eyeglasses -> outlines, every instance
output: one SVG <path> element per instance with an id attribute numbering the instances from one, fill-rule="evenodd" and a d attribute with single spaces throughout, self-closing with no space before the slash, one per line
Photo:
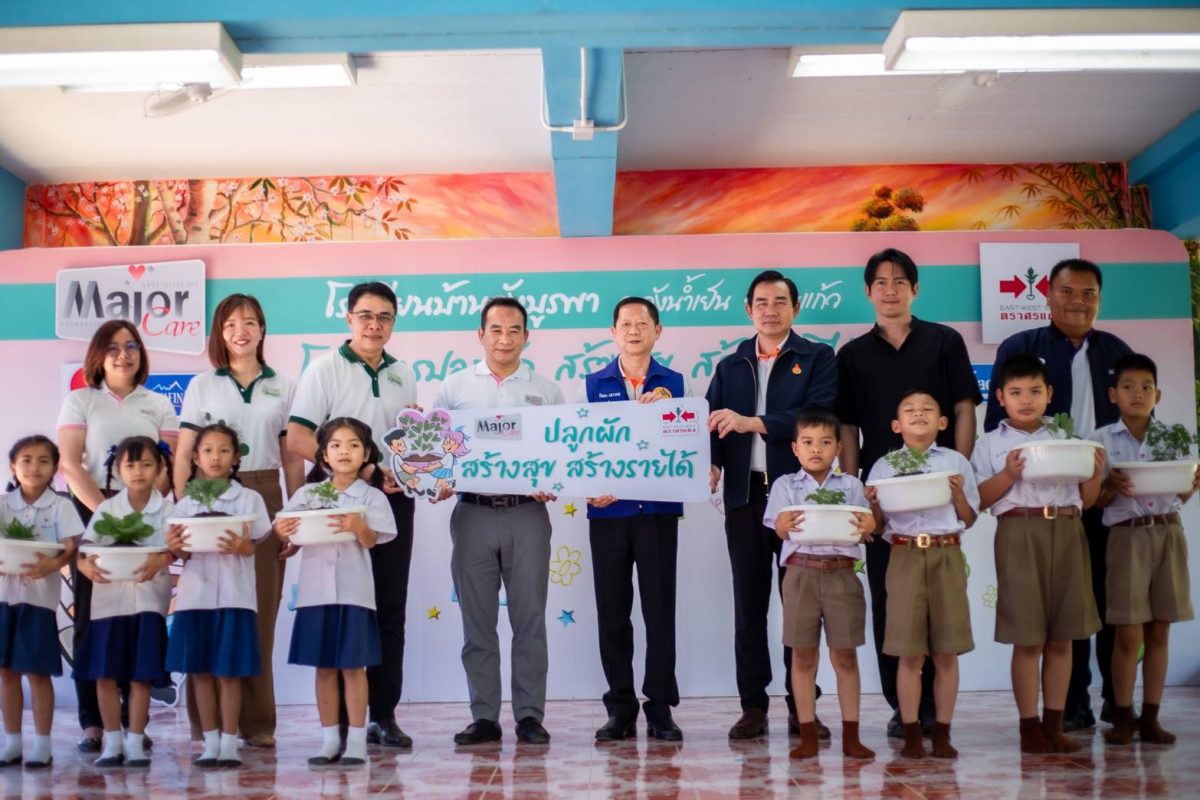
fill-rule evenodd
<path id="1" fill-rule="evenodd" d="M 396 319 L 395 315 L 387 312 L 379 313 L 368 311 L 359 311 L 350 313 L 351 317 L 361 324 L 370 324 L 376 322 L 383 326 L 387 326 L 393 324 Z"/>
<path id="2" fill-rule="evenodd" d="M 137 353 L 141 350 L 141 346 L 138 342 L 130 340 L 124 343 L 124 345 L 116 344 L 109 344 L 104 351 L 108 357 L 117 358 L 123 351 L 129 355 Z"/>

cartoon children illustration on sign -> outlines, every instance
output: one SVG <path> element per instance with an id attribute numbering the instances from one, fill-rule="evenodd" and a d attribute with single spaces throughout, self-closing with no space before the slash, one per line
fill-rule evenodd
<path id="1" fill-rule="evenodd" d="M 468 438 L 461 428 L 451 430 L 449 414 L 442 410 L 435 410 L 426 417 L 413 409 L 406 409 L 397 416 L 397 426 L 385 435 L 384 440 L 390 451 L 390 463 L 398 484 L 403 485 L 407 494 L 413 497 L 436 497 L 442 486 L 454 487 L 454 468 L 458 458 L 470 451 L 465 445 Z"/>

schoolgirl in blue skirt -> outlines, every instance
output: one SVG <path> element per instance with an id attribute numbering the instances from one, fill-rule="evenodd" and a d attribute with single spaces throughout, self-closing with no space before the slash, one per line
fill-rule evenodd
<path id="1" fill-rule="evenodd" d="M 261 668 L 256 619 L 255 543 L 270 533 L 271 525 L 263 497 L 235 481 L 241 444 L 235 431 L 223 424 L 213 424 L 200 429 L 194 445 L 192 478 L 229 480 L 229 487 L 208 509 L 200 501 L 184 496 L 175 507 L 175 517 L 194 517 L 210 511 L 235 516 L 253 516 L 253 521 L 226 530 L 217 553 L 189 553 L 185 548 L 189 538 L 184 525 L 170 525 L 166 537 L 173 554 L 185 562 L 178 584 L 167 652 L 167 670 L 188 675 L 188 691 L 194 693 L 204 739 L 204 751 L 194 763 L 201 767 L 229 767 L 242 765 L 238 749 L 238 728 L 241 703 L 241 678 L 259 675 Z M 218 717 L 218 690 L 220 698 L 220 721 Z"/>
<path id="2" fill-rule="evenodd" d="M 139 544 L 163 547 L 164 552 L 148 555 L 138 570 L 136 581 L 108 581 L 109 572 L 97 564 L 98 555 L 78 556 L 78 569 L 95 584 L 92 599 L 92 618 L 75 654 L 74 679 L 95 681 L 104 730 L 101 755 L 95 763 L 97 767 L 149 767 L 150 761 L 143 744 L 152 687 L 171 684 L 165 665 L 167 639 L 165 619 L 170 601 L 171 578 L 167 568 L 175 559 L 165 548 L 166 519 L 173 514 L 173 503 L 156 490 L 155 483 L 170 469 L 169 450 L 145 435 L 122 439 L 109 461 L 107 489 L 114 469 L 126 488 L 99 504 L 83 536 L 84 543 L 112 546 L 115 540 L 95 529 L 107 514 L 119 519 L 140 511 L 143 522 L 151 526 L 154 532 Z M 128 732 L 122 739 L 119 685 L 120 681 L 130 683 Z"/>
<path id="3" fill-rule="evenodd" d="M 12 550 L 5 556 L 4 572 L 0 577 L 0 694 L 6 738 L 0 757 L 0 768 L 24 764 L 29 770 L 51 766 L 50 737 L 54 703 L 52 676 L 62 675 L 56 615 L 62 585 L 60 570 L 74 555 L 76 538 L 84 531 L 78 513 L 69 499 L 51 490 L 50 483 L 59 465 L 59 450 L 46 436 L 36 435 L 18 440 L 9 453 L 12 482 L 0 501 L 0 529 L 5 537 L 32 533 L 34 542 L 64 545 L 59 555 Z M 21 729 L 23 705 L 21 677 L 29 679 L 36 735 L 30 752 L 24 754 Z"/>
<path id="4" fill-rule="evenodd" d="M 353 533 L 353 541 L 305 545 L 302 551 L 289 663 L 316 667 L 316 697 L 323 734 L 323 746 L 308 762 L 317 766 L 340 760 L 343 765 L 361 765 L 366 759 L 367 667 L 381 663 L 381 646 L 375 612 L 374 580 L 368 549 L 396 537 L 395 522 L 384 494 L 358 477 L 363 465 L 382 460 L 369 427 L 356 419 L 341 417 L 330 420 L 317 430 L 317 462 L 309 482 L 286 503 L 282 512 L 318 509 L 323 506 L 312 492 L 327 472 L 338 495 L 333 507 L 366 507 L 366 512 L 329 516 L 330 531 Z M 344 754 L 339 757 L 338 696 L 339 672 L 345 683 L 345 702 L 349 723 Z M 280 538 L 289 539 L 299 527 L 299 519 L 280 515 L 276 519 L 276 530 Z M 377 469 L 372 476 L 381 483 L 381 472 Z"/>

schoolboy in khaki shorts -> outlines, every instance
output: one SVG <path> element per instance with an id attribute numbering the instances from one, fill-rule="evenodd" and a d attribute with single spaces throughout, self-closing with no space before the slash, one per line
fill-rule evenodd
<path id="1" fill-rule="evenodd" d="M 1106 621 L 1117 628 L 1112 668 L 1115 708 L 1112 728 L 1103 734 L 1108 744 L 1130 744 L 1136 729 L 1143 743 L 1170 744 L 1177 738 L 1159 725 L 1158 718 L 1167 667 L 1170 623 L 1194 619 L 1187 562 L 1187 547 L 1178 511 L 1200 484 L 1200 472 L 1194 476 L 1191 490 L 1181 495 L 1133 495 L 1130 477 L 1118 469 L 1110 469 L 1097 504 L 1105 508 L 1102 521 L 1110 530 L 1107 547 Z M 1147 435 L 1155 406 L 1161 398 L 1155 362 L 1143 354 L 1127 354 L 1114 365 L 1115 388 L 1109 388 L 1109 397 L 1119 408 L 1121 420 L 1096 430 L 1092 438 L 1106 447 L 1110 463 L 1152 460 Z M 1144 641 L 1143 704 L 1140 719 L 1134 719 L 1133 698 L 1138 652 Z"/>
<path id="2" fill-rule="evenodd" d="M 1020 719 L 1020 749 L 1026 753 L 1071 753 L 1082 746 L 1066 738 L 1062 730 L 1063 711 L 1072 665 L 1072 641 L 1090 636 L 1101 627 L 1092 589 L 1089 553 L 1080 515 L 1099 496 L 1106 451 L 1095 447 L 1093 475 L 1081 483 L 1045 483 L 1022 479 L 1025 461 L 1017 445 L 1053 438 L 1044 425 L 1044 415 L 1052 393 L 1042 361 L 1030 355 L 1017 355 L 1005 360 L 993 377 L 992 388 L 1008 418 L 978 440 L 971 461 L 978 478 L 981 506 L 998 519 L 994 548 L 998 591 L 995 641 L 1013 645 L 1012 668 L 1013 689 Z M 1038 717 L 1039 674 L 1043 698 L 1043 717 Z"/>
<path id="3" fill-rule="evenodd" d="M 974 649 L 970 620 L 966 568 L 960 545 L 962 534 L 976 521 L 980 497 L 973 469 L 962 453 L 936 445 L 937 435 L 949 425 L 934 396 L 917 388 L 902 394 L 891 426 L 910 450 L 926 454 L 928 460 L 922 472 L 949 472 L 950 502 L 918 511 L 885 513 L 877 502 L 877 491 L 871 482 L 897 477 L 886 456 L 874 462 L 865 491 L 882 534 L 892 547 L 886 578 L 887 598 L 887 620 L 883 652 L 899 658 L 897 682 L 899 706 L 904 733 L 903 757 L 926 758 L 918 714 L 922 691 L 921 674 L 927 656 L 935 666 L 934 697 L 937 717 L 932 734 L 932 756 L 953 759 L 959 754 L 950 742 L 950 729 L 959 683 L 958 655 Z"/>
<path id="4" fill-rule="evenodd" d="M 844 492 L 844 504 L 868 507 L 862 484 L 856 477 L 833 471 L 831 466 L 841 450 L 839 419 L 827 410 L 805 410 L 796 418 L 792 448 L 801 470 L 778 478 L 771 487 L 762 524 L 774 528 L 783 541 L 779 562 L 787 568 L 783 581 L 783 640 L 792 650 L 792 677 L 801 741 L 789 754 L 796 759 L 816 757 L 818 750 L 818 734 L 815 716 L 815 685 L 822 626 L 837 679 L 839 701 L 842 717 L 842 749 L 846 758 L 873 759 L 874 753 L 859 742 L 860 680 L 855 649 L 865 643 L 865 604 L 863 587 L 853 568 L 861 555 L 861 544 L 818 544 L 791 542 L 789 533 L 804 531 L 804 511 L 782 511 L 789 506 L 805 504 L 809 495 L 819 489 Z M 860 537 L 869 536 L 875 525 L 871 513 L 856 514 L 856 530 Z"/>

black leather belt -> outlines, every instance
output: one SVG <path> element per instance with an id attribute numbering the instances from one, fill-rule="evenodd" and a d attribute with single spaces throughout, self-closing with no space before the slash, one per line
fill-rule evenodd
<path id="1" fill-rule="evenodd" d="M 465 492 L 460 492 L 458 496 L 460 500 L 475 505 L 497 509 L 511 508 L 536 501 L 531 497 L 526 495 L 487 495 Z"/>

